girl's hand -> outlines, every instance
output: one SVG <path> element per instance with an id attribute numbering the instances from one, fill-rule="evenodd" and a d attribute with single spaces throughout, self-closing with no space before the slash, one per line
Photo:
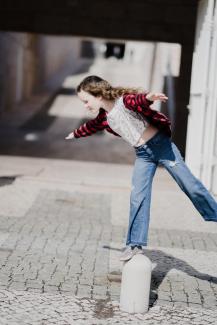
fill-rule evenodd
<path id="1" fill-rule="evenodd" d="M 165 102 L 166 102 L 166 101 L 168 98 L 165 94 L 161 93 L 151 93 L 151 92 L 147 94 L 146 97 L 147 99 L 152 101 L 159 100 Z"/>
<path id="2" fill-rule="evenodd" d="M 71 133 L 66 137 L 64 138 L 68 140 L 69 139 L 73 139 L 74 137 L 74 133 L 73 132 Z"/>

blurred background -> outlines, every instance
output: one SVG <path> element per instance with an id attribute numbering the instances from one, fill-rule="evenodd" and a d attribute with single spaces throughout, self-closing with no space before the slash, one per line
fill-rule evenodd
<path id="1" fill-rule="evenodd" d="M 20 4 L 4 4 L 1 11 L 0 36 L 0 154 L 11 155 L 67 159 L 125 164 L 132 164 L 134 160 L 134 151 L 125 141 L 105 132 L 101 132 L 91 137 L 65 141 L 65 136 L 86 121 L 95 116 L 88 115 L 75 93 L 76 86 L 87 75 L 94 74 L 106 79 L 113 85 L 142 87 L 146 91 L 165 92 L 169 98 L 166 104 L 155 102 L 153 108 L 162 112 L 170 118 L 172 123 L 172 139 L 178 147 L 192 171 L 213 191 L 217 191 L 216 138 L 216 112 L 215 79 L 212 74 L 216 67 L 215 56 L 215 31 L 212 27 L 212 23 L 215 19 L 215 1 L 207 0 L 195 1 L 136 1 L 132 4 L 120 0 L 116 2 L 96 1 L 88 9 L 85 0 L 79 2 L 74 0 L 53 4 L 49 1 L 36 3 L 32 8 L 25 0 Z"/>
<path id="2" fill-rule="evenodd" d="M 133 150 L 125 141 L 106 132 L 100 132 L 90 137 L 67 141 L 63 138 L 75 128 L 94 116 L 87 112 L 75 93 L 75 88 L 84 77 L 91 74 L 98 75 L 109 81 L 112 85 L 135 86 L 141 87 L 145 90 L 165 91 L 170 98 L 170 104 L 165 107 L 166 113 L 174 120 L 175 109 L 174 104 L 175 84 L 174 80 L 178 77 L 180 64 L 181 46 L 177 44 L 132 41 L 112 42 L 94 39 L 86 40 L 75 37 L 63 37 L 14 33 L 1 33 L 1 40 L 5 52 L 1 59 L 2 69 L 5 69 L 2 85 L 3 91 L 1 99 L 1 107 L 2 119 L 1 128 L 4 132 L 0 142 L 2 154 L 22 155 L 107 162 L 124 163 L 133 163 L 134 155 Z M 155 109 L 161 110 L 160 102 L 155 102 Z"/>

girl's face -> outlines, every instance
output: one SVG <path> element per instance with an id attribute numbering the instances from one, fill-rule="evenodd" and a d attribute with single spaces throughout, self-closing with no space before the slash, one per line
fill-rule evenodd
<path id="1" fill-rule="evenodd" d="M 78 94 L 79 99 L 84 103 L 84 105 L 88 110 L 89 111 L 93 113 L 98 113 L 100 108 L 102 107 L 102 97 L 96 97 L 83 90 L 81 90 Z"/>

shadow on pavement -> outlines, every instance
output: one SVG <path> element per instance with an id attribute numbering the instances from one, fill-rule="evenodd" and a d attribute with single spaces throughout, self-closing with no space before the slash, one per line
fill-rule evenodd
<path id="1" fill-rule="evenodd" d="M 52 124 L 56 119 L 58 117 L 56 116 L 47 115 L 52 105 L 56 99 L 59 95 L 75 95 L 75 89 L 64 88 L 62 87 L 53 94 L 52 95 L 36 114 L 35 114 L 20 127 L 21 130 L 28 131 L 46 131 Z"/>
<path id="2" fill-rule="evenodd" d="M 188 275 L 201 280 L 207 281 L 211 283 L 217 284 L 217 277 L 212 276 L 208 274 L 197 271 L 197 270 L 185 261 L 175 257 L 160 250 L 153 250 L 145 249 L 144 254 L 150 259 L 152 263 L 157 264 L 152 271 L 151 284 L 150 303 L 152 306 L 158 298 L 157 291 L 164 279 L 167 275 L 167 273 L 173 269 L 184 272 Z M 103 246 L 103 247 L 111 250 L 122 251 L 121 249 L 113 248 L 109 246 Z M 121 274 L 119 272 L 119 277 Z"/>

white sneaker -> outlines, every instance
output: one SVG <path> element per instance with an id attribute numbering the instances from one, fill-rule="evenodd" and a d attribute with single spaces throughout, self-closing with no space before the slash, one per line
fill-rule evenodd
<path id="1" fill-rule="evenodd" d="M 126 261 L 131 259 L 134 255 L 139 254 L 143 254 L 143 249 L 136 247 L 133 249 L 132 250 L 131 246 L 127 246 L 121 254 L 120 257 L 120 261 Z"/>

